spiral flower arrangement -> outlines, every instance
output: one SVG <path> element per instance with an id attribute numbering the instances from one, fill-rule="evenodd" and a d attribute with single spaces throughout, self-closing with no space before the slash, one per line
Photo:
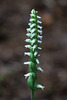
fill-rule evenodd
<path id="1" fill-rule="evenodd" d="M 25 52 L 24 55 L 28 55 L 29 57 L 29 61 L 25 62 L 24 63 L 24 64 L 28 64 L 29 66 L 29 73 L 28 73 L 24 75 L 26 79 L 28 76 L 28 80 L 27 80 L 29 88 L 31 89 L 31 100 L 34 100 L 34 94 L 35 90 L 39 89 L 37 88 L 42 88 L 40 89 L 44 90 L 44 86 L 41 85 L 36 83 L 37 77 L 36 72 L 39 70 L 43 72 L 42 68 L 37 66 L 38 63 L 39 65 L 39 60 L 36 58 L 41 55 L 38 54 L 38 49 L 42 50 L 40 49 L 43 49 L 37 45 L 40 43 L 42 43 L 42 26 L 38 25 L 39 24 L 43 23 L 37 19 L 40 19 L 42 17 L 38 16 L 37 15 L 37 11 L 34 10 L 36 9 L 32 9 L 31 12 L 30 17 L 31 15 L 30 22 L 28 25 L 31 27 L 27 29 L 27 34 L 26 34 L 28 37 L 29 38 L 25 40 L 28 44 L 29 42 L 29 45 L 25 45 L 25 47 L 30 49 L 30 52 Z M 39 36 L 38 34 L 39 32 Z"/>

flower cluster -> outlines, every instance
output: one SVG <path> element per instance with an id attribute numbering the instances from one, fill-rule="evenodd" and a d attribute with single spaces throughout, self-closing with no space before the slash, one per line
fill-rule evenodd
<path id="1" fill-rule="evenodd" d="M 28 84 L 29 88 L 30 88 L 35 91 L 37 88 L 41 88 L 43 91 L 44 88 L 45 87 L 39 84 L 36 84 L 37 77 L 36 72 L 39 70 L 43 72 L 42 68 L 37 66 L 38 63 L 39 65 L 39 60 L 36 58 L 41 55 L 38 54 L 38 49 L 42 50 L 40 49 L 43 49 L 37 45 L 40 43 L 42 43 L 42 26 L 38 25 L 39 24 L 43 23 L 37 19 L 40 19 L 42 17 L 38 16 L 37 15 L 37 11 L 35 11 L 34 8 L 31 12 L 30 17 L 31 15 L 30 22 L 28 25 L 31 27 L 27 29 L 27 34 L 26 34 L 28 38 L 29 39 L 24 40 L 28 43 L 29 43 L 29 45 L 25 45 L 25 47 L 30 49 L 30 52 L 25 52 L 24 55 L 28 55 L 29 57 L 29 61 L 28 62 L 24 62 L 24 64 L 28 64 L 29 66 L 29 73 L 24 75 L 26 79 L 28 76 L 28 82 L 27 80 Z"/>

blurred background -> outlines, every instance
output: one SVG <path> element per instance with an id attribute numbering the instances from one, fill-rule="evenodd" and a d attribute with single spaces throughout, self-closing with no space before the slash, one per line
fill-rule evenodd
<path id="1" fill-rule="evenodd" d="M 41 46 L 43 50 L 39 51 L 41 55 L 39 58 L 40 62 L 40 66 L 44 69 L 44 72 L 43 73 L 39 72 L 37 73 L 38 77 L 38 83 L 40 83 L 45 86 L 45 90 L 43 91 L 40 90 L 40 89 L 35 92 L 35 100 L 67 100 L 67 0 L 0 0 L 0 100 L 30 100 L 30 89 L 28 88 L 27 81 L 24 77 L 24 74 L 28 73 L 28 66 L 24 65 L 23 63 L 29 59 L 28 57 L 24 56 L 24 51 L 26 51 L 26 49 L 24 48 L 26 36 L 26 29 L 27 29 L 30 17 L 30 13 L 31 9 L 36 8 L 34 9 L 38 11 L 38 15 L 39 15 L 43 18 L 41 18 L 43 29 L 43 42 Z"/>

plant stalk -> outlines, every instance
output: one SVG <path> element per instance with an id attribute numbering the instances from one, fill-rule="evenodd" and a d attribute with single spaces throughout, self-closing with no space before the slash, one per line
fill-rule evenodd
<path id="1" fill-rule="evenodd" d="M 34 100 L 34 90 L 32 88 L 31 93 L 31 100 Z"/>

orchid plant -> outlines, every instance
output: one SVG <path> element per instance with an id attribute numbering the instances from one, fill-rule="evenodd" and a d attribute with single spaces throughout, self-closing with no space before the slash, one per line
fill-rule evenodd
<path id="1" fill-rule="evenodd" d="M 38 53 L 38 49 L 42 50 L 40 49 L 43 49 L 37 45 L 40 43 L 42 43 L 42 26 L 38 25 L 42 23 L 42 22 L 38 20 L 38 19 L 42 18 L 36 14 L 39 12 L 34 10 L 36 9 L 32 9 L 31 12 L 30 17 L 31 15 L 30 21 L 29 25 L 28 23 L 29 27 L 27 30 L 27 34 L 26 34 L 28 38 L 29 39 L 24 40 L 28 43 L 29 43 L 29 45 L 25 45 L 25 47 L 30 49 L 30 52 L 24 52 L 24 55 L 28 55 L 29 57 L 29 61 L 25 62 L 24 63 L 24 64 L 28 64 L 29 66 L 29 73 L 28 73 L 23 76 L 25 76 L 25 80 L 28 76 L 28 80 L 27 80 L 29 88 L 31 89 L 31 100 L 34 100 L 34 93 L 38 88 L 42 88 L 40 89 L 44 90 L 44 86 L 41 85 L 36 83 L 37 77 L 36 73 L 39 69 L 42 73 L 43 71 L 43 69 L 42 68 L 37 66 L 38 63 L 39 65 L 39 60 L 36 58 L 41 55 Z"/>

